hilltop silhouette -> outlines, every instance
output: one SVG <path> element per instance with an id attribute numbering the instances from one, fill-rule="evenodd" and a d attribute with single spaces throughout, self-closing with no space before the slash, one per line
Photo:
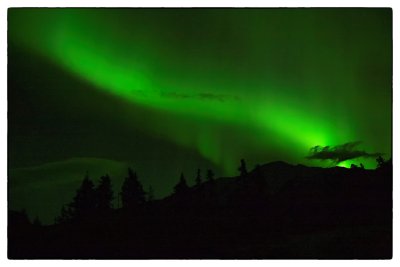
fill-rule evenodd
<path id="1" fill-rule="evenodd" d="M 379 159 L 378 169 L 368 170 L 358 167 L 347 169 L 339 167 L 325 168 L 292 165 L 279 161 L 257 166 L 251 170 L 247 169 L 245 161 L 241 160 L 237 176 L 215 178 L 212 170 L 197 170 L 196 183 L 192 188 L 187 185 L 185 173 L 177 177 L 173 194 L 161 200 L 154 200 L 152 190 L 146 193 L 140 183 L 140 176 L 130 169 L 122 190 L 122 207 L 112 209 L 109 204 L 116 194 L 110 190 L 113 177 L 103 176 L 97 188 L 86 175 L 72 203 L 66 205 L 54 225 L 42 226 L 37 222 L 31 224 L 24 213 L 9 211 L 8 258 L 69 259 L 73 258 L 124 259 L 251 259 L 255 258 L 268 259 L 276 258 L 285 259 L 301 258 L 324 259 L 387 259 L 392 257 L 392 162 Z"/>

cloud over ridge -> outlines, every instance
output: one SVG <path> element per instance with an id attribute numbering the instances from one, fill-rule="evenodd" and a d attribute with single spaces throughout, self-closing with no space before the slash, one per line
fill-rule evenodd
<path id="1" fill-rule="evenodd" d="M 361 141 L 356 141 L 354 142 L 349 142 L 344 144 L 333 146 L 315 146 L 310 149 L 310 155 L 306 156 L 307 159 L 314 160 L 314 159 L 321 160 L 330 160 L 336 162 L 337 164 L 344 161 L 361 157 L 366 158 L 370 158 L 382 156 L 384 154 L 379 152 L 371 153 L 367 152 L 363 150 L 358 150 L 357 148 L 361 143 Z"/>

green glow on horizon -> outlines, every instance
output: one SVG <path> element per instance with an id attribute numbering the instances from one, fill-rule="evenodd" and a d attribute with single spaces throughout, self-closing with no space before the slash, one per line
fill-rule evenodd
<path id="1" fill-rule="evenodd" d="M 71 73 L 93 85 L 98 89 L 129 101 L 133 104 L 156 110 L 167 116 L 179 115 L 193 121 L 225 123 L 237 128 L 246 127 L 256 136 L 262 149 L 268 151 L 269 145 L 272 141 L 292 153 L 291 157 L 301 163 L 308 163 L 304 158 L 310 147 L 317 145 L 335 145 L 356 140 L 363 137 L 358 127 L 353 126 L 358 116 L 346 114 L 351 108 L 344 99 L 348 94 L 343 85 L 360 88 L 355 77 L 357 70 L 351 71 L 347 63 L 341 63 L 346 56 L 340 56 L 343 51 L 336 49 L 334 44 L 326 50 L 318 52 L 321 40 L 312 41 L 315 34 L 310 27 L 305 31 L 304 44 L 297 44 L 313 53 L 315 49 L 319 56 L 309 59 L 310 68 L 298 77 L 314 79 L 318 82 L 300 82 L 286 86 L 280 77 L 266 79 L 261 75 L 253 79 L 247 78 L 234 77 L 233 66 L 226 64 L 224 71 L 217 67 L 219 62 L 208 55 L 201 59 L 196 59 L 201 70 L 203 64 L 211 69 L 205 71 L 205 77 L 196 78 L 192 66 L 180 65 L 175 62 L 175 57 L 180 51 L 163 54 L 159 51 L 163 46 L 174 45 L 160 42 L 156 32 L 132 34 L 131 39 L 123 39 L 125 32 L 117 26 L 117 22 L 104 17 L 106 11 L 80 10 L 19 10 L 14 20 L 29 20 L 35 22 L 31 25 L 21 25 L 16 22 L 18 30 L 25 33 L 13 32 L 11 38 L 58 64 Z M 154 133 L 161 132 L 170 140 L 177 144 L 197 150 L 202 155 L 216 164 L 223 166 L 226 172 L 236 166 L 241 151 L 235 152 L 236 143 L 229 147 L 221 141 L 224 136 L 205 128 L 188 129 L 186 133 L 180 130 L 185 126 L 180 126 L 173 129 L 169 126 L 160 127 L 161 123 L 156 123 L 145 130 Z M 331 76 L 315 77 L 314 71 L 318 71 L 320 62 L 327 64 L 324 71 L 336 71 L 343 68 L 343 82 L 329 80 Z M 320 96 L 328 79 L 328 86 L 342 90 L 333 96 Z M 264 51 L 262 45 L 257 45 L 258 39 L 254 39 L 254 54 Z M 206 99 L 199 97 L 213 91 L 217 95 L 215 99 Z M 254 93 L 245 85 L 246 79 L 258 92 Z M 345 161 L 337 166 L 349 167 L 352 161 Z M 261 29 L 253 28 L 254 32 L 246 33 L 251 37 Z M 364 165 L 368 168 L 374 168 L 373 164 L 369 162 Z M 170 73 L 160 72 L 170 66 Z M 325 51 L 335 51 L 339 56 L 331 54 Z M 272 45 L 267 48 L 272 51 L 276 48 Z M 290 37 L 278 35 L 282 40 Z M 181 75 L 182 81 L 174 83 Z M 263 94 L 265 98 L 260 99 L 258 94 Z M 266 74 L 273 77 L 272 70 Z M 332 100 L 330 106 L 324 103 Z M 293 52 L 293 57 L 301 56 Z M 245 72 L 244 77 L 252 75 Z M 230 94 L 238 99 L 229 98 Z M 308 92 L 302 95 L 297 92 Z M 268 50 L 266 54 L 273 56 Z M 217 99 L 227 96 L 224 100 Z"/>

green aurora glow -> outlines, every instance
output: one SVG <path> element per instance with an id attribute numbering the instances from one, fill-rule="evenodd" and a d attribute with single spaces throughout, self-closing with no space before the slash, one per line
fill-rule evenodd
<path id="1" fill-rule="evenodd" d="M 217 120 L 228 122 L 240 127 L 249 127 L 260 140 L 260 145 L 268 149 L 268 143 L 275 139 L 283 139 L 282 143 L 289 143 L 291 151 L 299 161 L 311 146 L 340 144 L 352 140 L 362 140 L 369 149 L 390 153 L 390 67 L 391 54 L 390 45 L 389 10 L 381 10 L 167 10 L 124 10 L 50 9 L 36 10 L 13 10 L 10 17 L 11 39 L 16 40 L 60 65 L 66 70 L 91 83 L 97 88 L 126 99 L 137 105 L 142 105 L 169 113 L 183 114 L 194 119 Z M 239 155 L 232 155 L 212 146 L 221 140 L 213 140 L 213 134 L 207 133 L 207 129 L 179 134 L 165 127 L 167 138 L 179 144 L 197 149 L 202 155 L 218 164 L 227 164 L 226 169 L 230 168 L 227 157 L 233 156 L 235 164 Z M 362 72 L 364 63 L 369 68 L 371 57 L 379 57 L 378 65 L 374 66 L 387 84 L 366 84 Z M 376 141 L 365 135 L 364 117 L 366 107 L 372 113 L 378 113 L 376 120 L 368 120 L 369 125 L 379 125 L 386 140 Z M 369 96 L 364 93 L 370 90 L 385 90 L 387 94 Z M 387 102 L 388 106 L 374 109 L 374 101 Z M 230 42 L 238 42 L 242 47 L 231 49 Z M 211 100 L 215 93 L 215 100 L 205 101 L 199 97 L 209 95 Z M 159 131 L 159 125 L 149 127 L 148 131 Z M 190 26 L 177 25 L 180 21 L 186 21 Z"/>
<path id="2" fill-rule="evenodd" d="M 316 145 L 337 145 L 353 141 L 363 141 L 361 149 L 371 152 L 384 152 L 386 158 L 391 157 L 391 105 L 392 93 L 391 76 L 392 72 L 391 9 L 10 9 L 8 14 L 9 28 L 9 45 L 38 56 L 103 93 L 120 99 L 129 104 L 112 119 L 122 127 L 132 128 L 192 151 L 221 168 L 222 175 L 235 175 L 239 159 L 244 157 L 252 163 L 262 163 L 274 160 L 281 160 L 309 165 L 328 166 L 332 163 L 305 160 L 310 148 Z M 340 166 L 363 162 L 367 168 L 375 168 L 375 159 L 360 159 L 344 161 Z M 132 111 L 134 107 L 150 119 L 145 124 Z M 59 103 L 66 112 L 72 112 L 65 104 Z M 61 93 L 62 88 L 51 88 Z M 101 110 L 96 116 L 102 116 Z"/>

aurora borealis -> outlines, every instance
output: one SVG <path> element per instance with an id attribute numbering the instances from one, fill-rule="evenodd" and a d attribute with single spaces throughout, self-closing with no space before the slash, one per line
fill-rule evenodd
<path id="1" fill-rule="evenodd" d="M 278 160 L 317 166 L 335 166 L 330 162 L 305 159 L 310 149 L 315 146 L 333 146 L 361 140 L 360 148 L 369 152 L 382 152 L 385 158 L 391 157 L 392 105 L 392 9 L 9 9 L 8 15 L 9 181 L 18 180 L 30 168 L 43 168 L 46 164 L 74 159 L 103 159 L 136 168 L 145 185 L 152 184 L 158 196 L 167 195 L 183 170 L 191 183 L 197 169 L 213 168 L 218 176 L 236 175 L 240 159 L 245 157 L 251 169 L 255 164 Z M 360 158 L 341 162 L 340 166 L 363 163 L 368 168 L 376 167 L 375 158 Z M 17 196 L 36 187 L 30 182 L 30 187 L 15 190 Z M 58 176 L 52 168 L 51 176 Z"/>

